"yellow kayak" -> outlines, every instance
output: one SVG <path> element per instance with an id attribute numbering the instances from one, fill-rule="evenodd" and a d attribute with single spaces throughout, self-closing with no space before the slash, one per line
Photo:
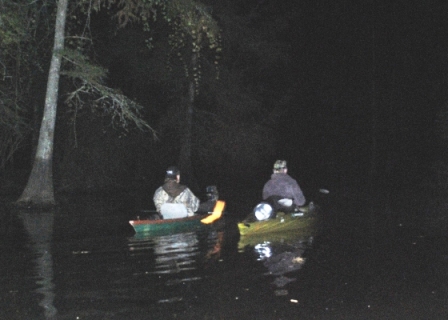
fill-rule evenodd
<path id="1" fill-rule="evenodd" d="M 313 233 L 317 225 L 318 218 L 315 207 L 314 207 L 312 211 L 307 207 L 303 207 L 300 212 L 288 213 L 278 212 L 276 216 L 277 217 L 259 221 L 253 221 L 256 219 L 247 219 L 239 223 L 238 226 L 240 233 L 243 236 L 257 235 L 261 234 L 282 232 L 299 231 L 299 230 Z"/>

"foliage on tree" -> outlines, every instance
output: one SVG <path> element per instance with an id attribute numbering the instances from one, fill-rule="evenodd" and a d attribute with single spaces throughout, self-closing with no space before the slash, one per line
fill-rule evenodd
<path id="1" fill-rule="evenodd" d="M 221 35 L 220 30 L 216 21 L 212 16 L 210 8 L 200 2 L 192 0 L 174 0 L 170 1 L 162 0 L 122 0 L 118 1 L 110 0 L 97 0 L 94 7 L 98 10 L 103 6 L 111 10 L 115 10 L 114 16 L 118 21 L 119 27 L 123 28 L 132 23 L 137 23 L 141 24 L 145 32 L 151 31 L 151 24 L 155 23 L 160 16 L 169 25 L 172 31 L 169 35 L 169 42 L 172 48 L 168 56 L 168 64 L 174 59 L 181 61 L 187 78 L 191 78 L 195 84 L 195 93 L 199 93 L 199 83 L 201 76 L 201 56 L 204 51 L 209 50 L 213 51 L 215 55 L 214 63 L 217 65 L 222 49 L 220 43 Z M 198 63 L 191 67 L 190 63 L 192 54 L 196 55 Z M 151 36 L 145 40 L 149 48 L 153 48 L 153 40 Z"/>
<path id="2" fill-rule="evenodd" d="M 132 23 L 138 23 L 142 25 L 144 31 L 149 31 L 152 24 L 161 16 L 174 30 L 169 37 L 173 50 L 177 51 L 176 56 L 183 60 L 180 50 L 185 48 L 186 38 L 190 37 L 191 51 L 198 55 L 202 48 L 207 44 L 209 49 L 220 50 L 218 45 L 219 35 L 216 22 L 202 5 L 195 1 L 127 0 L 98 0 L 93 2 L 87 1 L 82 1 L 77 4 L 78 11 L 89 17 L 95 11 L 106 9 L 111 13 L 118 22 L 118 28 L 124 28 Z M 106 70 L 91 63 L 86 57 L 86 46 L 90 46 L 90 39 L 84 33 L 78 36 L 70 36 L 68 41 L 75 50 L 65 50 L 64 57 L 67 67 L 63 74 L 73 79 L 75 90 L 69 93 L 66 102 L 77 110 L 86 106 L 103 109 L 106 113 L 110 114 L 114 124 L 118 124 L 122 128 L 126 129 L 131 122 L 141 129 L 148 129 L 155 133 L 140 114 L 142 107 L 128 98 L 120 92 L 106 86 L 104 82 L 106 75 Z M 197 94 L 199 84 L 200 63 L 191 72 L 191 79 L 195 82 Z M 72 20 L 81 21 L 76 14 L 71 14 Z M 148 47 L 152 46 L 151 39 L 146 39 Z M 189 70 L 185 67 L 186 76 L 189 77 Z M 85 102 L 89 96 L 89 103 Z M 202 40 L 207 38 L 207 42 Z"/>
<path id="3" fill-rule="evenodd" d="M 51 62 L 49 71 L 45 101 L 45 106 L 39 136 L 38 144 L 32 170 L 25 188 L 17 203 L 20 205 L 36 205 L 40 206 L 55 205 L 53 186 L 53 170 L 52 166 L 53 158 L 55 124 L 56 120 L 56 112 L 58 103 L 60 70 L 63 56 L 64 56 L 64 45 L 66 36 L 65 28 L 68 4 L 68 0 L 57 0 L 56 20 Z M 84 77 L 79 73 L 81 65 L 85 67 L 85 64 L 76 64 L 75 72 L 71 73 L 72 77 L 78 71 L 77 77 L 82 78 L 81 88 L 70 96 L 70 101 L 74 101 L 77 106 L 81 98 L 79 92 L 93 94 L 100 93 L 98 105 L 110 109 L 115 109 L 112 114 L 119 117 L 119 123 L 126 125 L 128 120 L 138 119 L 138 117 L 133 117 L 127 100 L 121 95 L 115 93 L 97 81 L 102 77 L 98 77 L 97 73 L 105 73 L 99 68 L 88 68 L 91 73 L 89 76 Z M 102 93 L 109 94 L 113 94 L 113 96 L 104 97 Z M 77 55 L 73 54 L 71 62 L 73 63 Z M 137 124 L 146 124 L 142 121 Z M 94 81 L 86 81 L 88 78 Z M 130 108 L 135 108 L 134 104 Z"/>
<path id="4" fill-rule="evenodd" d="M 216 167 L 220 166 L 223 172 L 236 172 L 241 168 L 246 171 L 271 161 L 272 154 L 275 149 L 274 139 L 279 128 L 278 123 L 292 99 L 291 91 L 295 89 L 295 83 L 282 80 L 282 70 L 290 61 L 291 57 L 285 51 L 285 40 L 279 39 L 276 30 L 282 26 L 281 21 L 277 19 L 263 26 L 261 33 L 258 25 L 252 25 L 252 14 L 237 15 L 233 7 L 222 6 L 213 10 L 215 19 L 220 21 L 221 29 L 218 47 L 225 51 L 219 64 L 220 78 L 216 81 L 216 54 L 220 58 L 221 53 L 214 50 L 202 50 L 199 74 L 200 90 L 195 92 L 195 102 L 192 113 L 193 117 L 191 152 L 194 167 L 201 168 L 201 175 L 205 175 L 207 171 L 216 173 Z M 153 45 L 148 55 L 137 56 L 135 52 L 141 52 L 142 47 L 129 39 L 141 37 L 137 31 L 121 31 L 113 41 L 111 64 L 122 63 L 119 75 L 129 75 L 132 80 L 132 91 L 137 93 L 144 99 L 143 92 L 148 90 L 147 85 L 157 86 L 159 92 L 164 92 L 158 95 L 154 92 L 148 100 L 157 101 L 155 128 L 159 134 L 162 143 L 155 146 L 162 166 L 168 161 L 176 161 L 176 156 L 181 153 L 181 138 L 184 133 L 181 129 L 186 126 L 185 104 L 188 78 L 184 75 L 192 76 L 190 63 L 193 51 L 190 43 L 177 35 L 173 44 L 171 40 L 180 29 L 174 26 L 174 34 L 171 26 L 170 47 L 162 45 L 164 32 L 160 28 L 167 23 L 163 20 L 152 26 L 151 36 Z M 168 57 L 170 73 L 163 73 L 162 67 Z M 125 53 L 126 47 L 134 50 Z"/>
<path id="5" fill-rule="evenodd" d="M 143 107 L 117 90 L 109 87 L 105 84 L 105 80 L 107 73 L 106 69 L 89 62 L 85 55 L 81 55 L 78 51 L 72 50 L 64 50 L 64 59 L 67 63 L 67 67 L 61 74 L 71 78 L 75 89 L 67 94 L 65 102 L 72 111 L 75 117 L 79 110 L 86 108 L 102 110 L 105 117 L 109 117 L 113 126 L 127 131 L 131 125 L 135 125 L 140 130 L 148 130 L 155 136 L 155 132 L 147 122 L 141 117 L 140 112 Z"/>
<path id="6" fill-rule="evenodd" d="M 102 173 L 101 166 L 89 166 L 89 162 L 99 159 L 87 155 L 103 141 L 126 148 L 126 152 L 115 154 L 113 168 L 126 172 L 124 154 L 145 152 L 139 161 L 145 161 L 143 170 L 150 170 L 152 166 L 166 166 L 167 161 L 175 162 L 181 148 L 185 125 L 188 101 L 192 101 L 189 88 L 193 84 L 193 93 L 191 139 L 192 167 L 201 168 L 201 176 L 216 173 L 216 167 L 220 166 L 222 172 L 242 172 L 271 161 L 279 119 L 284 113 L 285 106 L 291 103 L 291 89 L 294 85 L 279 77 L 290 58 L 275 30 L 282 29 L 282 21 L 276 18 L 265 24 L 254 23 L 257 9 L 239 14 L 237 9 L 223 4 L 212 8 L 195 1 L 148 1 L 126 0 L 86 1 L 70 2 L 67 30 L 66 48 L 63 52 L 62 81 L 60 100 L 65 106 L 59 116 L 62 120 L 59 131 L 62 154 L 57 156 L 59 167 L 67 172 L 72 165 L 77 165 L 77 172 L 82 172 L 81 160 L 96 174 Z M 110 35 L 127 35 L 111 39 L 114 46 L 98 52 L 98 46 L 101 42 L 95 20 L 100 15 L 113 18 L 107 28 Z M 84 131 L 90 122 L 123 129 L 130 139 L 118 141 L 120 135 L 111 133 L 107 128 L 97 131 L 109 133 L 92 137 Z M 131 124 L 151 132 L 149 121 L 157 132 L 162 144 L 152 143 L 149 134 L 147 139 L 131 130 Z M 121 176 L 110 171 L 104 173 L 113 185 L 117 185 Z M 97 180 L 93 185 L 104 186 L 109 182 Z M 70 174 L 65 173 L 64 186 L 68 186 Z M 128 108 L 115 107 L 115 103 L 127 104 Z M 114 74 L 117 63 L 121 66 L 118 74 Z M 109 28 L 118 20 L 118 29 Z M 139 145 L 129 143 L 137 138 Z M 78 138 L 82 140 L 83 145 L 76 143 Z M 104 120 L 90 121 L 99 117 Z M 149 157 L 154 164 L 148 165 Z M 222 29 L 218 29 L 217 19 Z"/>
<path id="7" fill-rule="evenodd" d="M 269 15 L 272 20 L 260 22 L 256 17 L 262 8 L 254 6 L 238 14 L 238 6 L 223 4 L 215 8 L 223 31 L 223 58 L 220 64 L 220 82 L 206 81 L 196 114 L 198 118 L 196 132 L 197 144 L 206 147 L 198 151 L 201 163 L 205 165 L 213 154 L 219 152 L 222 166 L 233 166 L 235 172 L 246 171 L 270 161 L 275 149 L 275 141 L 281 125 L 280 121 L 293 101 L 292 90 L 296 90 L 294 81 L 289 81 L 283 76 L 285 68 L 291 63 L 291 57 L 288 53 L 286 43 L 280 36 L 285 23 L 271 11 Z"/>
<path id="8" fill-rule="evenodd" d="M 193 118 L 195 98 L 199 93 L 201 75 L 202 55 L 204 51 L 215 51 L 216 57 L 221 50 L 219 43 L 220 39 L 220 33 L 216 22 L 212 16 L 209 9 L 197 1 L 188 0 L 160 1 L 149 1 L 123 0 L 118 3 L 118 11 L 115 15 L 119 21 L 120 27 L 124 27 L 133 22 L 142 23 L 144 32 L 150 31 L 150 21 L 156 21 L 160 15 L 172 30 L 169 35 L 169 43 L 171 47 L 167 61 L 172 70 L 173 63 L 179 62 L 184 72 L 184 81 L 177 81 L 180 86 L 177 114 L 181 114 L 183 119 L 180 128 L 178 145 L 180 145 L 178 164 L 184 172 L 184 176 L 191 183 L 194 179 L 191 161 L 192 149 L 192 129 L 194 125 Z M 146 41 L 150 50 L 153 46 L 153 41 L 151 37 Z M 106 1 L 101 3 L 111 9 L 111 1 Z"/>
<path id="9" fill-rule="evenodd" d="M 0 8 L 0 168 L 5 166 L 8 161 L 12 159 L 14 154 L 19 148 L 22 143 L 34 129 L 33 123 L 35 116 L 39 111 L 33 100 L 38 97 L 37 93 L 40 86 L 40 79 L 45 64 L 43 60 L 46 56 L 42 49 L 47 43 L 47 31 L 40 26 L 46 23 L 48 17 L 45 13 L 45 4 L 37 2 L 30 3 L 24 0 L 16 1 L 0 1 Z"/>

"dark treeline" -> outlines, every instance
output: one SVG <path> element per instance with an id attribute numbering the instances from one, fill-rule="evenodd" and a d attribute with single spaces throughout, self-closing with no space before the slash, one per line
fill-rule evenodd
<path id="1" fill-rule="evenodd" d="M 197 63 L 194 79 L 186 77 L 185 60 L 190 64 L 191 53 L 170 43 L 173 25 L 162 19 L 151 21 L 149 30 L 135 22 L 118 29 L 116 19 L 107 9 L 88 15 L 89 56 L 92 61 L 108 70 L 106 84 L 143 106 L 140 115 L 157 133 L 157 138 L 148 130 L 140 130 L 131 126 L 124 129 L 111 121 L 110 113 L 86 103 L 75 108 L 64 100 L 73 87 L 72 79 L 62 77 L 56 127 L 53 164 L 55 192 L 98 192 L 115 189 L 151 193 L 162 182 L 165 167 L 175 164 L 185 168 L 184 182 L 199 194 L 208 184 L 218 184 L 224 196 L 258 198 L 257 190 L 269 175 L 273 161 L 277 158 L 287 158 L 291 171 L 309 192 L 320 187 L 352 191 L 370 188 L 370 181 L 378 182 L 381 190 L 394 191 L 430 180 L 434 183 L 438 171 L 431 171 L 435 164 L 444 168 L 442 148 L 446 143 L 436 124 L 443 120 L 446 101 L 446 62 L 444 58 L 446 31 L 441 9 L 428 5 L 408 10 L 382 1 L 366 4 L 351 3 L 327 5 L 322 2 L 302 3 L 295 1 L 226 1 L 203 1 L 220 28 L 220 50 L 202 50 Z M 3 149 L 2 184 L 2 193 L 21 193 L 31 169 L 43 105 L 52 40 L 51 29 L 35 34 L 27 48 L 29 66 L 20 81 L 24 81 L 20 113 L 23 117 L 11 120 L 23 126 L 21 137 L 11 149 Z M 185 159 L 184 146 L 188 81 L 194 81 L 196 93 L 192 110 L 191 159 Z M 86 27 L 87 16 L 81 12 L 72 11 L 80 25 L 68 22 L 69 33 L 73 35 Z M 48 11 L 38 14 L 54 25 L 51 8 L 48 4 Z M 4 74 L 12 74 L 2 55 Z M 7 90 L 4 77 L 2 92 Z M 8 48 L 2 41 L 3 53 Z M 39 68 L 31 62 L 39 60 Z"/>

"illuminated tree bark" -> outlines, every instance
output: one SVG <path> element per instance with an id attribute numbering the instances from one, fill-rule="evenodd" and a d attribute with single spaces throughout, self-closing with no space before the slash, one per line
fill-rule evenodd
<path id="1" fill-rule="evenodd" d="M 52 58 L 48 78 L 44 112 L 41 124 L 37 149 L 32 170 L 25 188 L 17 203 L 20 205 L 27 205 L 50 206 L 55 204 L 53 185 L 52 166 L 55 125 L 57 106 L 61 61 L 61 55 L 64 48 L 66 15 L 68 3 L 68 0 L 59 0 L 57 6 L 57 14 L 56 18 L 54 42 Z"/>

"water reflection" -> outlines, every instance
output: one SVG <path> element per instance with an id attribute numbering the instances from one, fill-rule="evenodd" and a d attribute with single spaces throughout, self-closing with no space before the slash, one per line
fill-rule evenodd
<path id="1" fill-rule="evenodd" d="M 131 257 L 141 260 L 149 258 L 154 261 L 146 261 L 145 271 L 135 274 L 135 276 L 150 275 L 156 275 L 157 282 L 162 281 L 165 288 L 188 284 L 203 280 L 203 274 L 200 269 L 202 268 L 205 262 L 219 256 L 220 248 L 219 240 L 222 239 L 219 232 L 212 230 L 204 231 L 188 232 L 172 234 L 152 236 L 147 234 L 137 234 L 129 239 L 129 250 L 131 253 Z M 186 297 L 182 290 L 178 291 L 174 288 L 170 298 L 163 295 L 157 300 L 157 303 L 169 303 L 183 301 Z M 164 290 L 166 294 L 172 290 Z"/>
<path id="2" fill-rule="evenodd" d="M 178 273 L 189 270 L 194 270 L 196 262 L 195 257 L 199 254 L 198 245 L 198 239 L 195 232 L 187 232 L 185 233 L 181 233 L 170 235 L 153 237 L 151 240 L 151 244 L 155 254 L 155 267 L 154 274 L 163 274 Z"/>
<path id="3" fill-rule="evenodd" d="M 31 241 L 31 248 L 35 258 L 35 273 L 34 278 L 38 287 L 35 291 L 43 296 L 38 305 L 43 308 L 45 319 L 56 319 L 57 311 L 54 305 L 54 301 L 55 295 L 54 290 L 55 288 L 53 280 L 54 275 L 53 266 L 53 260 L 51 250 L 51 241 L 53 229 L 54 214 L 52 211 L 46 212 L 32 212 L 20 211 L 19 216 L 23 222 Z"/>
<path id="4" fill-rule="evenodd" d="M 262 275 L 269 270 L 263 265 L 269 256 L 254 258 L 254 246 L 241 255 L 236 248 L 240 239 L 236 224 L 225 224 L 225 228 L 209 228 L 200 231 L 152 236 L 131 234 L 127 214 L 110 210 L 103 210 L 100 205 L 85 206 L 85 210 L 75 211 L 59 209 L 53 220 L 52 214 L 23 213 L 17 220 L 17 230 L 11 238 L 8 248 L 18 243 L 22 246 L 26 243 L 29 247 L 12 250 L 1 257 L 10 258 L 13 263 L 4 262 L 0 267 L 6 269 L 1 286 L 7 288 L 0 298 L 5 302 L 0 307 L 0 319 L 39 319 L 57 317 L 61 319 L 145 319 L 171 319 L 175 318 L 190 319 L 252 318 L 263 319 L 270 312 L 279 312 L 269 307 L 273 294 L 270 283 L 277 275 Z M 273 256 L 279 254 L 280 247 L 272 242 L 268 245 Z M 291 244 L 286 239 L 282 245 Z M 25 234 L 29 235 L 22 241 Z M 23 262 L 31 263 L 25 266 Z"/>
<path id="5" fill-rule="evenodd" d="M 219 256 L 223 239 L 222 232 L 211 230 L 206 232 L 188 232 L 155 236 L 148 234 L 137 234 L 129 239 L 129 248 L 133 256 L 140 255 L 146 255 L 145 251 L 152 251 L 155 255 L 155 270 L 150 273 L 155 274 L 164 274 L 179 273 L 183 271 L 192 270 L 196 269 L 199 262 L 202 263 L 204 259 L 208 259 Z"/>
<path id="6" fill-rule="evenodd" d="M 283 288 L 297 279 L 286 275 L 302 268 L 306 260 L 303 256 L 305 251 L 312 243 L 314 237 L 305 237 L 299 233 L 293 232 L 291 233 L 278 233 L 266 234 L 256 237 L 241 237 L 239 244 L 239 251 L 253 250 L 258 261 L 262 261 L 267 270 L 264 276 L 274 276 L 274 280 L 270 283 L 276 287 L 274 294 L 278 296 L 288 295 L 288 290 Z"/>

